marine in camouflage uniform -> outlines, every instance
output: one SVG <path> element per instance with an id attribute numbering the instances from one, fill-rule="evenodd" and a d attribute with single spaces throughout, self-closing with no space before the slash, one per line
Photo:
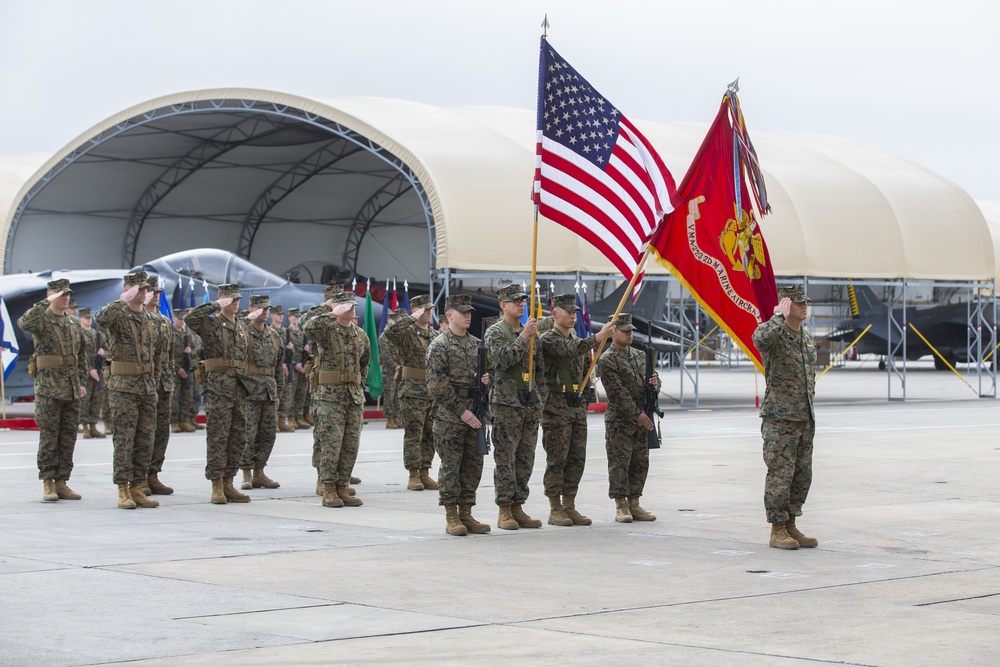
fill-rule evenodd
<path id="1" fill-rule="evenodd" d="M 428 474 L 434 458 L 433 412 L 426 384 L 426 356 L 429 345 L 441 333 L 432 326 L 434 307 L 429 295 L 418 295 L 409 300 L 411 312 L 419 315 L 405 315 L 387 326 L 382 335 L 394 346 L 397 359 L 402 368 L 400 380 L 396 387 L 400 413 L 405 429 L 403 441 L 403 465 L 410 473 L 407 488 L 411 490 L 438 489 L 438 483 Z"/>
<path id="2" fill-rule="evenodd" d="M 426 359 L 427 389 L 434 408 L 433 433 L 436 448 L 441 461 L 439 475 L 439 504 L 446 508 L 446 533 L 453 535 L 490 532 L 490 526 L 476 521 L 470 511 L 476 503 L 477 490 L 481 480 L 483 467 L 483 456 L 476 453 L 477 430 L 486 427 L 474 415 L 479 339 L 468 333 L 473 309 L 470 295 L 447 296 L 445 312 L 449 328 L 429 345 Z"/>
<path id="3" fill-rule="evenodd" d="M 114 482 L 118 487 L 118 508 L 157 507 L 159 502 L 145 498 L 142 487 L 147 483 L 155 436 L 158 376 L 161 368 L 157 357 L 158 323 L 154 315 L 145 311 L 144 302 L 152 296 L 147 291 L 147 274 L 142 271 L 128 274 L 124 278 L 125 291 L 119 299 L 101 308 L 94 317 L 107 337 L 107 348 L 111 353 L 112 361 L 107 369 L 109 376 L 107 383 L 113 430 L 114 456 Z"/>
<path id="4" fill-rule="evenodd" d="M 211 503 L 224 504 L 228 502 L 250 502 L 250 497 L 237 491 L 232 485 L 246 441 L 248 385 L 253 382 L 244 374 L 249 355 L 248 322 L 237 317 L 241 297 L 238 284 L 225 284 L 218 287 L 219 300 L 198 306 L 187 313 L 184 319 L 188 326 L 201 336 L 206 356 L 204 369 L 207 376 L 205 387 L 205 408 L 207 420 L 207 463 L 204 476 L 212 482 Z"/>
<path id="5" fill-rule="evenodd" d="M 304 330 L 309 338 L 316 343 L 318 349 L 311 381 L 314 387 L 312 411 L 315 419 L 314 442 L 319 444 L 318 475 L 323 487 L 323 505 L 328 507 L 359 506 L 363 504 L 361 500 L 351 495 L 348 489 L 352 471 L 357 458 L 363 419 L 364 393 L 370 357 L 369 341 L 363 330 L 355 325 L 355 298 L 352 292 L 341 292 L 322 305 L 310 309 L 305 319 Z"/>
<path id="6" fill-rule="evenodd" d="M 174 490 L 160 481 L 158 475 L 162 470 L 170 435 L 170 423 L 172 396 L 175 387 L 176 367 L 173 361 L 174 353 L 172 348 L 173 338 L 172 333 L 173 329 L 171 319 L 162 314 L 159 309 L 159 302 L 162 291 L 157 278 L 150 278 L 147 285 L 147 292 L 153 296 L 146 305 L 146 310 L 153 316 L 157 323 L 156 357 L 159 368 L 157 384 L 157 399 L 155 436 L 147 481 L 144 491 L 159 495 L 170 495 Z"/>
<path id="7" fill-rule="evenodd" d="M 87 373 L 87 355 L 82 331 L 66 312 L 72 290 L 68 280 L 62 279 L 49 282 L 47 286 L 47 297 L 34 305 L 17 321 L 18 326 L 33 337 L 37 369 L 34 380 L 35 406 L 35 420 L 39 430 L 39 444 L 37 458 L 39 477 L 43 482 L 43 500 L 56 501 L 60 499 L 80 499 L 80 495 L 67 486 L 73 467 L 73 459 L 80 413 L 80 399 L 85 396 Z"/>
<path id="8" fill-rule="evenodd" d="M 295 422 L 297 417 L 301 419 L 305 395 L 304 391 L 308 383 L 308 379 L 305 374 L 303 345 L 305 345 L 305 337 L 298 324 L 301 313 L 298 308 L 290 308 L 288 312 L 289 326 L 278 332 L 281 336 L 283 348 L 292 350 L 292 368 L 286 379 L 279 405 L 278 418 L 278 429 L 283 432 L 294 432 L 297 426 Z M 303 392 L 296 410 L 296 395 L 300 390 L 300 385 Z"/>
<path id="9" fill-rule="evenodd" d="M 267 476 L 264 471 L 274 446 L 277 428 L 277 405 L 285 384 L 286 367 L 284 363 L 285 349 L 280 333 L 281 327 L 266 324 L 269 306 L 269 296 L 250 296 L 250 311 L 249 324 L 250 352 L 247 365 L 247 374 L 253 381 L 253 390 L 248 394 L 247 419 L 247 438 L 240 465 L 243 472 L 242 489 L 259 488 L 279 488 L 280 484 Z"/>
<path id="10" fill-rule="evenodd" d="M 395 378 L 397 373 L 397 369 L 401 368 L 396 348 L 383 331 L 378 339 L 380 356 L 379 360 L 383 381 L 383 408 L 387 429 L 397 429 L 403 427 L 400 415 L 400 411 Z M 388 323 L 394 323 L 407 312 L 402 309 L 398 309 L 388 314 L 387 319 Z"/>
<path id="11" fill-rule="evenodd" d="M 98 374 L 96 369 L 99 352 L 103 352 L 103 339 L 99 349 L 98 342 L 98 333 L 92 326 L 93 318 L 91 308 L 81 308 L 78 318 L 86 348 L 87 358 L 87 378 L 85 387 L 86 393 L 80 400 L 80 423 L 83 427 L 83 438 L 106 438 L 105 434 L 98 429 L 97 424 L 101 416 L 101 410 L 106 391 L 101 385 L 103 381 Z"/>
<path id="12" fill-rule="evenodd" d="M 527 296 L 518 286 L 513 284 L 500 289 L 497 294 L 504 317 L 486 331 L 484 338 L 492 381 L 490 396 L 490 410 L 494 418 L 492 433 L 494 464 L 495 501 L 499 508 L 498 527 L 510 530 L 519 528 L 541 528 L 541 521 L 529 517 L 521 508 L 529 494 L 528 486 L 534 462 L 540 416 L 548 390 L 544 382 L 537 383 L 533 402 L 526 396 L 529 389 L 529 342 L 534 340 L 534 375 L 544 379 L 544 366 L 540 346 L 535 339 L 535 320 L 529 319 L 523 327 L 520 322 Z M 522 397 L 528 401 L 522 404 Z"/>
<path id="13" fill-rule="evenodd" d="M 548 395 L 542 416 L 543 446 L 546 453 L 546 469 L 544 477 L 544 491 L 550 502 L 549 525 L 590 525 L 592 521 L 575 510 L 575 500 L 586 463 L 588 393 L 583 385 L 583 379 L 589 367 L 591 351 L 603 341 L 611 337 L 614 325 L 608 322 L 599 334 L 580 339 L 574 332 L 578 308 L 574 293 L 554 296 L 552 311 L 552 328 L 539 337 L 544 359 L 545 373 L 544 380 L 548 387 Z"/>
<path id="14" fill-rule="evenodd" d="M 197 429 L 190 420 L 194 398 L 194 373 L 196 362 L 194 339 L 195 335 L 186 325 L 183 318 L 187 311 L 183 309 L 175 309 L 172 314 L 172 320 L 170 329 L 172 357 L 172 365 L 175 369 L 174 391 L 171 396 L 170 419 L 172 433 L 193 432 Z"/>
<path id="15" fill-rule="evenodd" d="M 642 410 L 645 385 L 646 353 L 631 347 L 634 326 L 630 314 L 622 313 L 617 317 L 612 346 L 600 357 L 598 369 L 608 400 L 608 406 L 604 416 L 609 478 L 609 495 L 616 503 L 616 521 L 627 523 L 634 521 L 654 521 L 656 517 L 640 506 L 639 499 L 643 492 L 649 469 L 649 456 L 647 444 L 647 431 L 652 430 L 654 424 Z M 655 372 L 649 382 L 659 390 L 659 376 Z"/>
<path id="16" fill-rule="evenodd" d="M 770 546 L 785 549 L 818 546 L 818 541 L 801 533 L 795 526 L 795 518 L 801 514 L 812 481 L 812 460 L 815 423 L 814 401 L 816 352 L 812 336 L 803 325 L 808 313 L 809 300 L 802 285 L 782 286 L 779 290 L 780 301 L 771 318 L 758 326 L 753 335 L 754 343 L 761 355 L 766 383 L 766 389 L 760 412 L 762 420 L 763 456 L 768 470 L 765 481 L 764 502 L 767 521 L 771 524 Z"/>
<path id="17" fill-rule="evenodd" d="M 196 430 L 206 430 L 205 425 L 196 421 L 203 402 L 204 390 L 205 386 L 204 381 L 200 381 L 196 373 L 192 380 L 192 401 L 189 413 L 187 423 L 194 426 Z M 186 329 L 190 332 L 190 341 L 192 352 L 192 364 L 195 369 L 198 363 L 204 359 L 204 348 L 202 338 L 188 326 Z"/>

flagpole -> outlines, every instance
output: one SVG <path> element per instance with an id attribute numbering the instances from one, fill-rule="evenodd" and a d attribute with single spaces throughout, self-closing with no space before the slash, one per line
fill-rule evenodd
<path id="1" fill-rule="evenodd" d="M 650 251 L 648 244 L 646 249 L 636 268 L 632 277 L 611 319 L 612 322 L 617 318 L 631 294 L 635 284 L 639 276 L 643 271 L 648 256 Z M 586 387 L 599 359 L 604 346 L 605 341 L 601 341 L 593 358 L 586 374 L 581 383 L 581 389 Z"/>
<path id="2" fill-rule="evenodd" d="M 536 277 L 537 247 L 539 219 L 539 207 L 535 203 L 534 211 L 531 276 L 528 288 L 535 292 Z M 529 338 L 529 358 L 528 363 L 529 385 L 529 389 L 534 390 L 534 350 L 535 334 Z M 536 298 L 534 293 L 529 296 L 530 302 L 529 319 L 536 319 Z"/>

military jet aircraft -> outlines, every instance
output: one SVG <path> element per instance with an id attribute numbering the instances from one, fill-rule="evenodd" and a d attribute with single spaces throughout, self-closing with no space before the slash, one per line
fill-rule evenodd
<path id="1" fill-rule="evenodd" d="M 323 301 L 323 285 L 295 284 L 265 270 L 230 252 L 208 247 L 174 253 L 126 270 L 119 269 L 99 270 L 56 270 L 0 276 L 0 291 L 13 323 L 34 304 L 45 298 L 47 282 L 64 277 L 70 281 L 78 307 L 90 307 L 95 311 L 119 297 L 123 290 L 122 277 L 128 272 L 142 270 L 159 278 L 173 308 L 203 304 L 207 290 L 209 300 L 217 299 L 217 286 L 221 284 L 238 283 L 244 296 L 244 308 L 248 307 L 248 295 L 268 295 L 272 305 L 280 305 L 286 310 L 291 307 L 307 309 Z M 33 351 L 32 337 L 14 326 L 19 348 L 18 362 L 5 384 L 6 395 L 13 397 L 33 394 L 33 381 L 27 374 L 27 362 Z M 381 316 L 381 304 L 373 303 L 376 320 Z M 357 298 L 360 308 L 364 308 L 364 298 Z"/>
<path id="2" fill-rule="evenodd" d="M 915 360 L 934 353 L 916 332 L 919 331 L 950 364 L 971 362 L 975 360 L 969 358 L 969 307 L 965 302 L 927 307 L 907 307 L 906 312 L 907 327 L 906 348 L 906 359 Z M 888 307 L 881 302 L 872 288 L 864 285 L 848 285 L 848 291 L 851 302 L 852 318 L 839 323 L 837 329 L 826 336 L 828 340 L 851 342 L 861 334 L 868 325 L 872 326 L 856 345 L 859 354 L 875 354 L 883 357 L 879 364 L 879 369 L 884 369 L 890 330 Z M 893 318 L 896 323 L 903 323 L 903 308 L 893 308 Z M 947 367 L 938 356 L 934 355 L 935 368 L 947 371 Z M 892 341 L 897 342 L 901 339 L 898 330 L 892 329 Z M 991 307 L 988 317 L 991 322 L 993 317 Z"/>

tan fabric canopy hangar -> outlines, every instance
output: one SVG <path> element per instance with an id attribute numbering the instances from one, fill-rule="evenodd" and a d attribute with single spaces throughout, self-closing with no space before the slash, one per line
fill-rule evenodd
<path id="1" fill-rule="evenodd" d="M 901 278 L 939 280 L 989 280 L 996 275 L 994 245 L 988 226 L 977 204 L 958 186 L 913 163 L 859 143 L 831 137 L 796 133 L 769 133 L 753 130 L 753 109 L 747 109 L 748 121 L 764 170 L 773 212 L 761 222 L 777 275 L 835 278 Z M 406 165 L 422 185 L 434 227 L 435 268 L 492 273 L 529 270 L 533 207 L 529 198 L 534 161 L 534 111 L 487 107 L 441 108 L 409 101 L 377 98 L 322 100 L 253 89 L 218 89 L 177 94 L 143 103 L 109 118 L 69 143 L 26 181 L 17 194 L 10 194 L 30 158 L 0 156 L 0 210 L 8 208 L 3 231 L 8 231 L 22 198 L 51 171 L 94 137 L 136 117 L 160 109 L 199 101 L 236 99 L 292 107 L 342 125 L 366 137 Z M 584 241 L 544 218 L 539 225 L 539 272 L 614 273 L 613 267 Z M 636 121 L 658 149 L 677 180 L 683 177 L 708 125 L 669 125 Z M 157 246 L 155 252 L 145 248 L 139 262 L 183 248 Z M 273 270 L 265 251 L 254 250 L 253 261 Z M 102 228 L 100 244 L 121 245 Z M 0 242 L 19 242 L 16 232 L 0 234 Z"/>

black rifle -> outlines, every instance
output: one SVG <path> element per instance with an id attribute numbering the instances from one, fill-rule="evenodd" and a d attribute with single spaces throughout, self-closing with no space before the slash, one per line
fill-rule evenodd
<path id="1" fill-rule="evenodd" d="M 189 352 L 183 352 L 182 364 L 181 368 L 185 371 L 185 375 L 183 385 L 185 389 L 191 387 L 191 357 Z M 183 349 L 186 350 L 189 348 L 189 333 L 186 332 L 183 341 Z"/>
<path id="2" fill-rule="evenodd" d="M 98 388 L 102 390 L 105 389 L 105 383 L 103 375 L 104 367 L 104 357 L 97 352 L 95 362 L 95 369 L 98 375 Z M 102 347 L 100 331 L 95 326 L 95 351 L 100 351 Z"/>
<path id="3" fill-rule="evenodd" d="M 643 405 L 643 412 L 654 422 L 654 415 L 661 418 L 665 415 L 659 407 L 659 390 L 649 382 L 653 377 L 653 349 L 651 344 L 652 332 L 652 326 L 650 322 L 649 337 L 650 341 L 645 346 L 645 371 Z M 656 428 L 647 432 L 647 449 L 661 448 L 661 438 L 659 432 L 659 424 L 657 421 Z"/>
<path id="4" fill-rule="evenodd" d="M 485 322 L 483 328 L 483 337 L 479 339 L 477 354 L 476 386 L 473 392 L 473 413 L 481 423 L 481 427 L 476 431 L 476 447 L 475 454 L 480 455 L 488 455 L 490 451 L 487 429 L 487 421 L 492 422 L 493 417 L 489 410 L 489 400 L 487 387 L 483 381 L 483 377 L 485 373 L 486 357 L 486 352 L 484 340 L 485 330 Z"/>
<path id="5" fill-rule="evenodd" d="M 288 347 L 291 341 L 290 336 L 290 327 L 286 328 L 285 343 L 286 347 L 285 352 L 285 364 L 287 371 L 287 377 L 290 379 L 294 379 L 293 354 L 293 350 Z"/>

